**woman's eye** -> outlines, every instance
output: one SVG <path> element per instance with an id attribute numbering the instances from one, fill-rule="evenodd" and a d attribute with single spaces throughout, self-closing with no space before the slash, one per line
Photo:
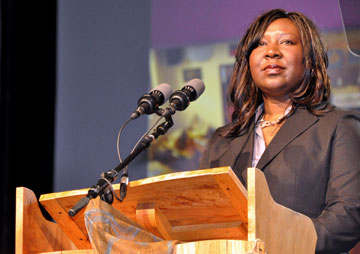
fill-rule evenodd
<path id="1" fill-rule="evenodd" d="M 266 45 L 265 42 L 259 41 L 258 46 L 262 46 Z"/>
<path id="2" fill-rule="evenodd" d="M 294 43 L 292 41 L 288 40 L 284 41 L 283 40 L 283 44 L 290 45 L 294 45 Z"/>

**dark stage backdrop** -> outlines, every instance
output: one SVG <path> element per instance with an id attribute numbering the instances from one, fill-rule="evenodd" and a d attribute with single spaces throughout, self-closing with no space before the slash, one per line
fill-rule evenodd
<path id="1" fill-rule="evenodd" d="M 18 0 L 1 0 L 1 83 L 0 106 L 0 119 L 1 167 L 0 184 L 1 205 L 0 214 L 0 253 L 14 253 L 15 221 L 15 187 L 20 186 L 25 186 L 32 189 L 38 195 L 52 190 L 53 180 L 53 156 L 55 91 L 56 41 L 56 2 L 45 0 L 34 1 Z"/>

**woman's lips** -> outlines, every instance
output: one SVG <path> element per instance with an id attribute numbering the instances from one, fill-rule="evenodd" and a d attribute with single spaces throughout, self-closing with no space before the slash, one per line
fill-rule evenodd
<path id="1" fill-rule="evenodd" d="M 282 70 L 286 69 L 285 68 L 279 65 L 275 64 L 272 64 L 268 65 L 263 69 L 266 73 L 271 74 L 276 74 L 282 72 Z"/>

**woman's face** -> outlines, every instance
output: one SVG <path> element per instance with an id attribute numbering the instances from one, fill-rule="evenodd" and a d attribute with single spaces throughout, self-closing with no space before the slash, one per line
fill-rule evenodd
<path id="1" fill-rule="evenodd" d="M 250 55 L 249 61 L 251 74 L 256 86 L 263 92 L 264 96 L 267 96 L 279 98 L 288 98 L 288 94 L 296 88 L 303 79 L 305 67 L 303 57 L 303 48 L 300 35 L 298 29 L 292 21 L 286 18 L 282 18 L 274 21 L 269 25 L 260 41 L 258 46 L 254 49 Z"/>

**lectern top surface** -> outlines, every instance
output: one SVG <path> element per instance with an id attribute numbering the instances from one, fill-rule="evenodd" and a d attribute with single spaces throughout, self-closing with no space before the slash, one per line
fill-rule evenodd
<path id="1" fill-rule="evenodd" d="M 136 207 L 143 203 L 154 203 L 164 215 L 173 228 L 174 233 L 179 232 L 176 240 L 198 240 L 222 238 L 233 239 L 247 239 L 247 192 L 230 167 L 222 167 L 211 169 L 189 171 L 157 176 L 130 182 L 125 200 L 121 203 L 115 199 L 113 206 L 132 219 L 136 221 Z M 86 231 L 83 218 L 83 210 L 73 218 L 67 215 L 68 210 L 81 198 L 87 194 L 88 189 L 84 189 L 41 195 L 40 202 L 63 229 L 69 233 L 81 231 L 85 237 Z M 192 237 L 190 231 L 196 232 L 197 237 Z M 119 183 L 113 188 L 119 191 Z"/>

